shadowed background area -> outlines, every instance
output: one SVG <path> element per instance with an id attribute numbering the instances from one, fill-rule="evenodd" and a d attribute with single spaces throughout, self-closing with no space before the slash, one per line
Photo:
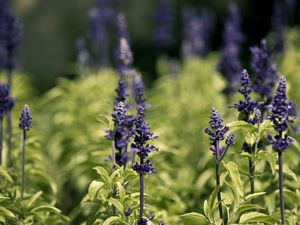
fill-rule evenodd
<path id="1" fill-rule="evenodd" d="M 42 1 L 34 0 L 26 0 L 18 1 L 12 1 L 16 14 L 20 17 L 24 24 L 24 31 L 23 40 L 20 51 L 20 64 L 22 69 L 29 73 L 36 87 L 42 92 L 55 85 L 57 78 L 61 76 L 66 77 L 73 78 L 77 76 L 75 66 L 76 57 L 75 44 L 78 37 L 86 35 L 88 31 L 88 10 L 96 4 L 94 0 L 83 1 L 81 0 L 46 0 Z M 212 49 L 215 50 L 219 49 L 221 45 L 221 36 L 224 19 L 226 15 L 229 3 L 234 2 L 239 6 L 242 17 L 242 30 L 245 34 L 245 40 L 243 44 L 242 59 L 249 59 L 248 47 L 252 45 L 257 44 L 261 38 L 265 37 L 271 26 L 271 16 L 276 1 L 270 0 L 262 1 L 258 0 L 238 1 L 240 0 L 233 1 L 203 0 L 204 1 L 190 0 L 184 1 L 172 0 L 173 11 L 175 20 L 173 32 L 174 44 L 168 49 L 167 54 L 176 58 L 181 58 L 182 14 L 182 9 L 189 7 L 200 9 L 207 9 L 211 11 L 215 14 L 215 24 L 212 40 Z M 144 1 L 136 0 L 119 0 L 118 7 L 121 11 L 125 13 L 131 38 L 131 43 L 134 54 L 134 65 L 142 72 L 148 86 L 157 76 L 155 65 L 158 54 L 156 50 L 153 46 L 154 18 L 155 9 L 158 4 L 157 0 Z M 288 4 L 294 4 L 293 8 L 293 12 L 289 12 L 289 24 L 293 25 L 299 22 L 299 2 L 291 0 L 282 0 Z"/>

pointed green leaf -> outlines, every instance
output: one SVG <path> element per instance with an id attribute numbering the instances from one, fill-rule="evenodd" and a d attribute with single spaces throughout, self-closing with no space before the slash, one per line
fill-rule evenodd
<path id="1" fill-rule="evenodd" d="M 235 121 L 231 122 L 226 125 L 227 126 L 231 129 L 236 130 L 243 130 L 249 133 L 253 131 L 254 129 L 255 131 L 255 129 L 254 125 L 253 125 L 241 120 L 237 121 Z"/>
<path id="2" fill-rule="evenodd" d="M 100 176 L 105 183 L 108 184 L 110 183 L 110 178 L 107 172 L 103 167 L 97 166 L 98 167 L 94 167 L 94 168 L 96 171 Z"/>
<path id="3" fill-rule="evenodd" d="M 245 224 L 254 222 L 255 223 L 261 222 L 267 224 L 273 225 L 276 224 L 277 220 L 274 218 L 265 214 L 256 212 L 249 212 L 251 213 L 243 214 L 240 218 L 239 224 L 240 223 L 241 223 Z"/>
<path id="4" fill-rule="evenodd" d="M 243 196 L 244 194 L 243 184 L 242 183 L 238 169 L 238 166 L 233 162 L 231 161 L 227 163 L 223 163 L 224 166 L 227 171 L 228 172 L 231 179 L 233 183 L 236 190 L 240 196 Z"/>
<path id="5" fill-rule="evenodd" d="M 192 212 L 190 213 L 188 213 L 180 216 L 181 219 L 184 224 L 185 225 L 203 225 L 201 224 L 205 225 L 209 224 L 209 223 L 204 215 L 200 214 L 201 213 Z"/>
<path id="6" fill-rule="evenodd" d="M 110 198 L 109 201 L 115 208 L 116 206 L 116 208 L 122 215 L 124 213 L 124 209 L 122 204 L 116 199 L 114 198 Z"/>
<path id="7" fill-rule="evenodd" d="M 105 222 L 101 225 L 119 224 L 117 225 L 124 224 L 123 219 L 119 217 L 115 216 L 111 216 L 113 217 L 110 217 L 104 221 Z"/>

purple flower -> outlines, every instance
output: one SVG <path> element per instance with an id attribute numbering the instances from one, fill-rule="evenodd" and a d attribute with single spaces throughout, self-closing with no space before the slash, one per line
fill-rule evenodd
<path id="1" fill-rule="evenodd" d="M 144 104 L 146 100 L 144 97 L 144 89 L 145 91 L 144 85 L 142 81 L 140 76 L 139 75 L 135 75 L 133 78 L 132 83 L 132 89 L 133 97 L 137 105 L 144 105 Z"/>
<path id="2" fill-rule="evenodd" d="M 114 112 L 112 114 L 112 119 L 114 123 L 118 126 L 118 125 L 122 125 L 124 122 L 126 118 L 126 110 L 125 106 L 123 102 L 119 102 L 114 108 Z"/>
<path id="3" fill-rule="evenodd" d="M 156 147 L 147 143 L 149 141 L 156 139 L 157 137 L 153 135 L 154 134 L 150 131 L 150 127 L 146 124 L 145 119 L 145 109 L 144 105 L 139 105 L 138 104 L 137 109 L 138 114 L 134 121 L 135 128 L 133 138 L 134 136 L 134 143 L 132 143 L 131 148 L 141 159 L 145 159 L 151 152 L 159 150 Z M 136 170 L 138 168 L 150 168 L 151 164 L 147 163 L 146 164 L 148 165 L 135 164 L 141 166 L 139 167 L 135 166 Z M 138 170 L 135 171 L 139 172 Z"/>
<path id="4" fill-rule="evenodd" d="M 118 104 L 120 102 L 125 102 L 126 98 L 129 95 L 126 92 L 126 90 L 127 86 L 125 81 L 121 79 L 119 79 L 117 88 L 115 89 L 116 95 L 117 93 L 116 99 L 114 105 L 114 106 Z M 124 108 L 128 108 L 127 106 Z"/>
<path id="5" fill-rule="evenodd" d="M 238 86 L 239 75 L 240 75 L 242 69 L 240 61 L 240 44 L 243 40 L 243 36 L 240 30 L 241 22 L 239 10 L 237 6 L 233 4 L 229 6 L 229 10 L 228 15 L 225 22 L 223 33 L 223 40 L 222 55 L 220 60 L 217 66 L 217 70 L 222 74 L 227 81 L 227 86 L 223 92 L 228 95 L 237 90 Z"/>
<path id="6" fill-rule="evenodd" d="M 272 101 L 272 90 L 276 83 L 278 77 L 275 64 L 272 63 L 270 54 L 267 49 L 267 44 L 265 39 L 263 39 L 260 44 L 260 46 L 252 47 L 250 48 L 251 54 L 251 65 L 255 73 L 255 78 L 254 88 L 255 92 L 256 92 L 261 95 L 262 99 L 268 104 Z"/>
<path id="7" fill-rule="evenodd" d="M 239 112 L 243 114 L 243 120 L 249 123 L 255 124 L 254 123 L 257 121 L 250 118 L 252 113 L 253 114 L 257 108 L 258 107 L 258 103 L 253 101 L 250 96 L 253 87 L 248 74 L 247 70 L 244 69 L 241 74 L 241 76 L 240 87 L 239 92 L 243 95 L 244 99 L 239 101 L 239 103 L 235 103 L 232 107 L 231 105 L 230 108 L 236 108 Z M 255 118 L 257 117 L 255 116 L 254 116 Z"/>
<path id="8" fill-rule="evenodd" d="M 214 26 L 214 16 L 211 12 L 207 11 L 196 11 L 191 9 L 183 10 L 183 36 L 182 51 L 183 57 L 189 57 L 194 55 L 197 56 L 204 56 L 208 53 L 212 34 Z"/>
<path id="9" fill-rule="evenodd" d="M 173 35 L 173 30 L 174 18 L 171 0 L 160 0 L 159 4 L 156 10 L 154 18 L 155 22 L 154 41 L 156 48 L 161 49 L 168 48 L 172 46 L 174 40 Z"/>
<path id="10" fill-rule="evenodd" d="M 10 88 L 10 86 L 0 81 L 0 117 L 2 117 L 8 114 L 11 109 L 14 105 L 14 99 L 9 96 Z"/>
<path id="11" fill-rule="evenodd" d="M 116 61 L 118 70 L 121 75 L 125 75 L 132 71 L 133 55 L 130 45 L 129 40 L 129 36 L 127 30 L 125 17 L 123 14 L 119 14 L 118 17 L 118 38 L 116 47 L 115 52 Z"/>
<path id="12" fill-rule="evenodd" d="M 28 104 L 27 106 L 26 104 L 23 108 L 21 113 L 19 127 L 24 131 L 29 131 L 32 127 L 32 118 Z"/>
<path id="13" fill-rule="evenodd" d="M 210 113 L 210 119 L 209 123 L 211 127 L 211 129 L 207 128 L 205 129 L 205 133 L 206 133 L 210 136 L 211 144 L 210 150 L 212 151 L 216 158 L 217 163 L 218 162 L 222 159 L 225 148 L 224 147 L 220 147 L 219 143 L 220 141 L 225 139 L 225 135 L 228 131 L 229 129 L 228 127 L 223 125 L 223 120 L 220 116 L 219 112 L 213 107 L 212 106 Z M 228 143 L 225 144 L 233 144 L 234 140 L 234 135 L 230 134 L 226 139 Z"/>
<path id="14" fill-rule="evenodd" d="M 231 133 L 226 137 L 225 142 L 227 145 L 231 145 L 235 144 L 235 138 L 236 138 L 234 134 L 232 133 Z"/>
<path id="15" fill-rule="evenodd" d="M 4 67 L 9 71 L 11 71 L 16 67 L 17 63 L 16 55 L 17 53 L 17 49 L 21 41 L 22 27 L 22 25 L 18 18 L 13 15 L 10 11 L 7 11 L 4 18 L 5 19 L 4 24 L 4 29 L 2 32 L 3 37 L 2 38 L 3 42 L 2 44 L 4 48 L 5 52 L 5 58 Z"/>
<path id="16" fill-rule="evenodd" d="M 288 129 L 288 123 L 292 122 L 294 122 L 289 119 L 289 115 L 288 115 L 291 105 L 287 98 L 286 91 L 286 80 L 284 76 L 281 76 L 272 104 L 272 116 L 271 114 L 270 119 L 274 124 L 274 129 L 278 132 L 274 137 L 274 139 L 270 134 L 268 137 L 269 142 L 272 144 L 274 150 L 280 152 L 284 151 L 284 150 L 288 149 L 289 145 L 289 144 L 294 140 L 286 134 L 283 134 L 284 131 Z"/>

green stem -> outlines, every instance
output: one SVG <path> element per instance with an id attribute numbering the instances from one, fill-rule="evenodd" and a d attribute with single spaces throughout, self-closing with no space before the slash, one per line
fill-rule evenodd
<path id="1" fill-rule="evenodd" d="M 282 224 L 285 224 L 285 216 L 284 211 L 285 211 L 284 207 L 284 203 L 283 186 L 283 176 L 282 159 L 282 152 L 278 152 L 278 164 L 279 172 L 278 170 L 279 174 L 279 190 L 280 200 L 280 204 L 281 220 Z"/>
<path id="2" fill-rule="evenodd" d="M 140 209 L 139 220 L 141 221 L 143 219 L 144 203 L 144 176 L 143 172 L 140 172 Z M 144 160 L 141 156 L 140 161 L 140 165 L 143 165 L 144 164 Z"/>
<path id="3" fill-rule="evenodd" d="M 7 131 L 8 135 L 7 139 L 8 151 L 7 160 L 8 158 L 8 165 L 11 166 L 12 166 L 12 123 L 11 112 L 9 112 L 7 116 Z"/>
<path id="4" fill-rule="evenodd" d="M 21 199 L 23 199 L 24 192 L 25 180 L 25 157 L 26 153 L 25 155 L 26 147 L 26 132 L 24 129 L 22 139 L 22 168 L 21 185 Z"/>

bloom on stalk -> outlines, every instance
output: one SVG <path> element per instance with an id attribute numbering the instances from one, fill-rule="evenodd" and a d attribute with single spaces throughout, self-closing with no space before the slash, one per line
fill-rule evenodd
<path id="1" fill-rule="evenodd" d="M 231 105 L 230 108 L 234 108 L 238 110 L 239 112 L 243 114 L 243 120 L 249 123 L 254 124 L 258 122 L 260 110 L 256 107 L 258 107 L 258 103 L 253 101 L 250 96 L 250 94 L 253 90 L 253 86 L 250 80 L 248 72 L 244 69 L 241 74 L 241 76 L 240 87 L 239 92 L 243 95 L 244 99 L 239 101 L 238 103 L 234 103 L 232 107 Z"/>
<path id="2" fill-rule="evenodd" d="M 0 81 L 0 117 L 3 117 L 8 114 L 14 105 L 15 102 L 13 98 L 9 96 L 10 90 L 10 86 Z"/>
<path id="3" fill-rule="evenodd" d="M 24 131 L 29 131 L 32 127 L 32 117 L 30 111 L 30 109 L 28 105 L 25 105 L 23 108 L 21 113 L 19 127 Z"/>
<path id="4" fill-rule="evenodd" d="M 286 80 L 284 76 L 281 76 L 273 101 L 272 106 L 272 116 L 271 114 L 270 119 L 274 124 L 274 129 L 278 132 L 273 138 L 270 134 L 268 137 L 269 142 L 272 144 L 274 150 L 278 152 L 282 152 L 287 149 L 289 148 L 289 144 L 294 140 L 291 137 L 286 134 L 282 134 L 288 129 L 288 123 L 293 122 L 293 121 L 289 119 L 289 115 L 288 115 L 291 105 L 287 98 L 286 91 Z"/>
<path id="5" fill-rule="evenodd" d="M 145 106 L 143 105 L 139 105 L 137 106 L 137 110 L 138 114 L 137 117 L 134 121 L 135 128 L 133 138 L 134 136 L 134 142 L 131 146 L 131 149 L 143 160 L 148 157 L 150 152 L 156 151 L 159 149 L 154 146 L 149 144 L 146 142 L 153 140 L 157 138 L 150 130 L 150 128 L 146 122 L 145 121 Z M 155 170 L 153 169 L 151 161 L 148 160 L 141 164 L 137 163 L 133 166 L 133 170 L 141 174 L 148 174 L 153 172 Z"/>
<path id="6" fill-rule="evenodd" d="M 211 127 L 211 129 L 207 128 L 205 130 L 206 133 L 210 136 L 211 144 L 210 150 L 212 151 L 213 155 L 215 155 L 217 163 L 218 162 L 220 162 L 224 155 L 224 153 L 225 147 L 219 146 L 219 144 L 218 143 L 226 138 L 225 144 L 230 145 L 234 144 L 235 135 L 231 133 L 226 137 L 225 138 L 225 134 L 229 131 L 229 127 L 223 125 L 223 120 L 220 116 L 219 112 L 213 107 L 212 106 L 210 113 L 210 119 L 209 123 Z"/>
<path id="7" fill-rule="evenodd" d="M 133 57 L 133 53 L 132 53 L 129 41 L 129 35 L 127 31 L 126 22 L 125 16 L 123 14 L 119 14 L 118 17 L 118 38 L 116 47 L 115 52 L 116 61 L 118 70 L 121 75 L 125 75 L 129 73 L 132 69 Z"/>
<path id="8" fill-rule="evenodd" d="M 260 44 L 260 46 L 251 47 L 250 49 L 251 53 L 251 66 L 255 73 L 255 79 L 254 88 L 255 92 L 259 94 L 266 103 L 267 104 L 271 103 L 272 99 L 272 90 L 276 83 L 278 78 L 276 67 L 276 65 L 271 62 L 271 56 L 267 49 L 267 44 L 265 39 L 263 39 Z"/>

